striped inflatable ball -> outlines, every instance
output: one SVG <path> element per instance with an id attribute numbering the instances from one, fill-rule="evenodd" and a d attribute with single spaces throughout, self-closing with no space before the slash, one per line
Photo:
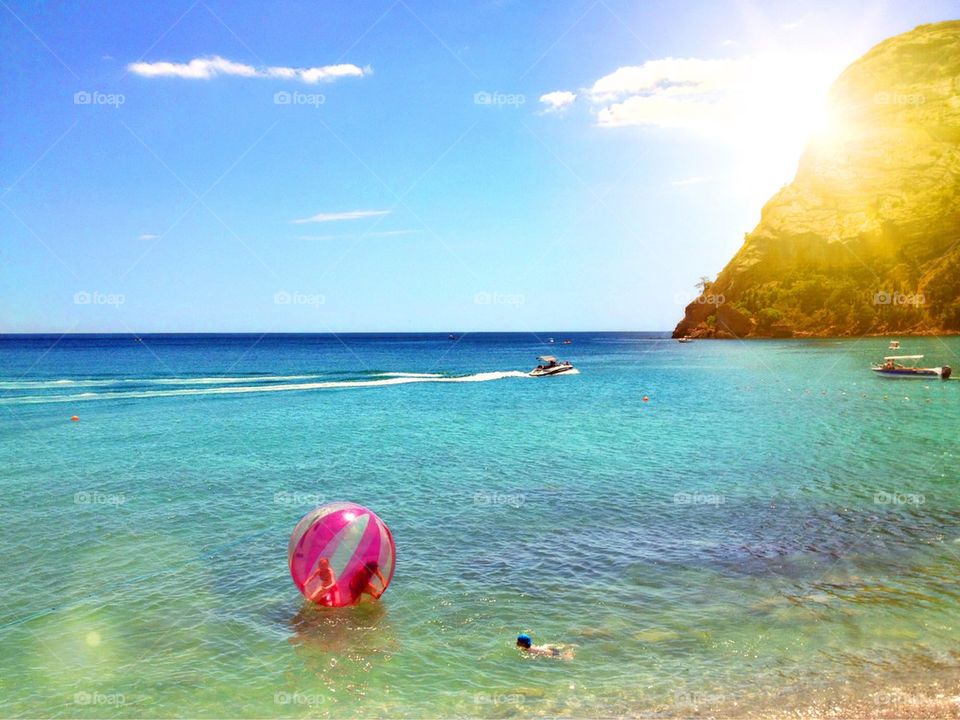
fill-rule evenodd
<path id="1" fill-rule="evenodd" d="M 385 591 L 393 576 L 396 551 L 392 534 L 384 522 L 372 511 L 362 506 L 347 502 L 333 502 L 317 507 L 301 519 L 291 535 L 288 550 L 288 559 L 291 576 L 296 586 L 307 599 L 322 606 L 337 607 L 352 605 L 360 601 L 364 594 L 376 599 Z"/>

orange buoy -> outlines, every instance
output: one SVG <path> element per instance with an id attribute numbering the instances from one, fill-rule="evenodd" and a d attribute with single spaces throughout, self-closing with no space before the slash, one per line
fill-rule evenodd
<path id="1" fill-rule="evenodd" d="M 649 397 L 645 395 L 642 399 L 644 403 L 649 401 Z"/>
<path id="2" fill-rule="evenodd" d="M 76 415 L 74 415 L 69 419 L 73 422 L 78 422 L 80 418 Z"/>

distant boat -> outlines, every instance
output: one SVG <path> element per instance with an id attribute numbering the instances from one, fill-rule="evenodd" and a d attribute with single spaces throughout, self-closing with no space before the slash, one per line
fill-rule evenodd
<path id="1" fill-rule="evenodd" d="M 564 339 L 562 342 L 562 344 L 567 345 L 572 344 L 572 339 Z"/>
<path id="2" fill-rule="evenodd" d="M 680 343 L 687 343 L 692 342 L 692 338 L 685 336 L 679 338 L 676 340 Z"/>
<path id="3" fill-rule="evenodd" d="M 902 347 L 900 345 L 900 341 L 896 340 L 891 340 L 889 344 L 888 349 L 891 349 L 898 350 Z"/>
<path id="4" fill-rule="evenodd" d="M 547 339 L 547 343 L 552 344 L 556 343 L 555 342 L 554 338 L 551 337 Z"/>
<path id="5" fill-rule="evenodd" d="M 941 367 L 917 367 L 918 362 L 923 359 L 924 355 L 904 355 L 900 356 L 885 356 L 883 364 L 875 364 L 870 369 L 879 375 L 886 377 L 909 378 L 921 378 L 938 377 L 943 380 L 949 379 L 952 372 L 951 367 L 946 365 Z M 899 361 L 912 361 L 912 363 L 905 364 Z"/>
<path id="6" fill-rule="evenodd" d="M 569 361 L 560 362 L 553 356 L 545 355 L 537 358 L 543 362 L 528 374 L 533 377 L 540 377 L 564 373 L 575 369 Z"/>
<path id="7" fill-rule="evenodd" d="M 459 337 L 453 334 L 448 334 L 448 340 L 454 340 L 454 341 L 459 339 Z"/>

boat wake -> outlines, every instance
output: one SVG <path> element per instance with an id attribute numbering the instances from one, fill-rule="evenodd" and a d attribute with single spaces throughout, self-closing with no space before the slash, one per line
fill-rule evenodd
<path id="1" fill-rule="evenodd" d="M 267 382 L 279 382 L 319 378 L 324 376 L 315 375 L 295 375 L 281 376 L 269 375 L 230 377 L 217 376 L 213 377 L 148 378 L 128 378 L 98 379 L 94 378 L 33 381 L 28 380 L 18 381 L 0 381 L 0 390 L 28 390 L 65 389 L 73 387 L 105 387 L 121 385 L 207 385 Z"/>
<path id="2" fill-rule="evenodd" d="M 75 381 L 76 386 L 83 387 L 101 383 L 115 387 L 126 382 L 135 382 L 145 385 L 195 385 L 199 387 L 158 388 L 154 389 L 89 391 L 83 393 L 9 396 L 0 398 L 0 404 L 7 405 L 74 402 L 96 400 L 119 400 L 149 398 L 224 395 L 300 391 L 368 388 L 419 383 L 466 383 L 485 382 L 510 378 L 526 378 L 529 374 L 519 371 L 494 371 L 461 376 L 451 376 L 433 373 L 419 373 L 383 372 L 372 374 L 373 379 L 339 380 L 323 380 L 312 382 L 288 382 L 303 378 L 315 378 L 324 376 L 259 376 L 243 378 L 168 378 L 104 381 Z M 20 383 L 20 390 L 65 387 L 61 380 L 52 382 Z M 228 383 L 255 383 L 229 385 Z"/>

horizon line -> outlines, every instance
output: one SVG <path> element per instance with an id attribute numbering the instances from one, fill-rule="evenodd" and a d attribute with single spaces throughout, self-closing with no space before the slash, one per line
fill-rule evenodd
<path id="1" fill-rule="evenodd" d="M 481 334 L 516 334 L 553 335 L 593 333 L 672 333 L 673 329 L 659 330 L 605 330 L 601 329 L 585 330 L 569 330 L 480 330 L 462 331 L 440 330 L 360 330 L 338 331 L 148 331 L 144 332 L 124 331 L 70 331 L 66 332 L 54 331 L 0 331 L 0 336 L 34 336 L 39 335 L 64 337 L 69 336 L 101 335 L 139 337 L 154 335 L 329 335 L 395 335 L 454 334 L 462 336 Z"/>

